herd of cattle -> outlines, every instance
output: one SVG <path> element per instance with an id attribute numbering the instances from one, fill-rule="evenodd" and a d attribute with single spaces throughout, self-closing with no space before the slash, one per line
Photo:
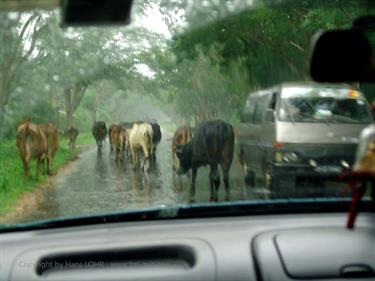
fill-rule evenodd
<path id="1" fill-rule="evenodd" d="M 124 122 L 113 124 L 107 129 L 105 121 L 96 121 L 92 129 L 92 133 L 97 144 L 99 153 L 101 153 L 103 142 L 108 134 L 111 153 L 115 153 L 115 161 L 118 163 L 123 161 L 125 157 L 131 158 L 135 170 L 142 168 L 147 171 L 150 169 L 150 162 L 156 159 L 156 149 L 162 137 L 160 126 L 155 120 L 147 122 L 140 121 L 132 122 Z M 140 159 L 141 155 L 143 155 L 143 159 Z M 143 165 L 141 165 L 141 160 L 143 160 Z"/>
<path id="2" fill-rule="evenodd" d="M 201 122 L 193 132 L 188 126 L 179 127 L 174 133 L 171 146 L 173 170 L 179 175 L 187 173 L 190 180 L 190 202 L 194 202 L 195 194 L 195 184 L 198 168 L 209 164 L 210 201 L 217 201 L 220 178 L 218 168 L 219 164 L 222 170 L 225 189 L 225 200 L 229 200 L 229 172 L 233 159 L 235 134 L 232 125 L 221 120 Z M 145 122 L 141 121 L 131 122 L 123 122 L 110 125 L 108 129 L 104 121 L 96 121 L 91 129 L 98 148 L 98 154 L 102 151 L 103 143 L 108 135 L 110 147 L 110 153 L 115 153 L 115 162 L 120 163 L 126 158 L 131 159 L 134 170 L 142 169 L 147 172 L 150 168 L 152 162 L 156 160 L 156 149 L 162 138 L 160 127 L 156 120 Z M 51 175 L 54 156 L 59 146 L 58 129 L 52 124 L 34 124 L 29 120 L 25 120 L 18 126 L 16 142 L 23 164 L 25 177 L 29 175 L 29 166 L 32 159 L 36 159 L 36 176 L 37 178 L 42 164 L 46 173 Z M 70 149 L 74 148 L 79 131 L 76 127 L 72 126 L 65 131 Z"/>
<path id="3" fill-rule="evenodd" d="M 235 136 L 233 128 L 230 124 L 220 120 L 202 122 L 196 129 L 194 135 L 190 128 L 186 126 L 180 127 L 175 131 L 172 140 L 172 166 L 178 175 L 188 173 L 191 169 L 190 200 L 192 203 L 195 198 L 195 185 L 198 168 L 206 165 L 210 166 L 209 180 L 210 184 L 210 201 L 217 201 L 220 182 L 220 178 L 218 167 L 220 164 L 223 174 L 223 180 L 225 188 L 225 200 L 230 200 L 229 187 L 229 171 L 232 163 L 234 150 L 234 140 Z M 147 122 L 138 121 L 129 123 L 125 122 L 111 125 L 107 130 L 105 122 L 99 121 L 94 124 L 92 132 L 98 147 L 98 151 L 101 152 L 103 142 L 108 134 L 110 146 L 110 151 L 116 154 L 115 158 L 116 162 L 122 162 L 125 156 L 132 159 L 133 169 L 143 168 L 145 171 L 149 171 L 151 161 L 156 159 L 156 148 L 162 137 L 160 126 L 155 121 Z M 140 164 L 143 159 L 143 165 Z"/>

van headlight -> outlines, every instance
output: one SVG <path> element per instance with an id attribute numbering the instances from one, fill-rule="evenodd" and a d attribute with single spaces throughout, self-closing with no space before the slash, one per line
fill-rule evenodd
<path id="1" fill-rule="evenodd" d="M 298 163 L 300 160 L 299 156 L 296 153 L 292 152 L 276 152 L 275 155 L 275 161 L 279 163 Z"/>

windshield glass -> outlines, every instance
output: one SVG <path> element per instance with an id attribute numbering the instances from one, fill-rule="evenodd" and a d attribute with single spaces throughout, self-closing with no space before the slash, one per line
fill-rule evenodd
<path id="1" fill-rule="evenodd" d="M 371 123 L 371 117 L 368 104 L 359 92 L 349 89 L 337 89 L 323 88 L 319 89 L 309 88 L 287 88 L 282 92 L 281 105 L 279 111 L 279 121 L 306 122 L 318 122 L 322 123 L 326 122 L 339 123 Z"/>
<path id="2" fill-rule="evenodd" d="M 111 213 L 126 213 L 154 208 L 210 206 L 222 203 L 224 208 L 238 204 L 272 203 L 280 199 L 345 200 L 350 197 L 343 184 L 335 180 L 342 171 L 353 166 L 360 132 L 371 123 L 370 106 L 374 98 L 375 88 L 370 84 L 329 85 L 313 83 L 309 74 L 310 46 L 312 36 L 321 29 L 349 28 L 355 19 L 373 12 L 371 1 L 325 0 L 307 0 L 301 1 L 279 0 L 198 1 L 190 0 L 133 0 L 130 25 L 107 25 L 96 27 L 64 27 L 61 23 L 62 11 L 35 1 L 27 7 L 40 3 L 32 9 L 7 10 L 0 4 L 0 209 L 0 226 Z"/>

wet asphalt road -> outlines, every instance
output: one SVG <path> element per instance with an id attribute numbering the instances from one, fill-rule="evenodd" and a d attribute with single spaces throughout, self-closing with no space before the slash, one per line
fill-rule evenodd
<path id="1" fill-rule="evenodd" d="M 130 159 L 125 159 L 124 163 L 116 164 L 114 160 L 114 155 L 110 155 L 108 142 L 106 143 L 101 154 L 97 152 L 95 145 L 80 155 L 80 159 L 74 162 L 70 168 L 58 175 L 54 187 L 45 191 L 39 205 L 21 220 L 26 221 L 41 220 L 59 217 L 90 215 L 98 213 L 125 211 L 133 209 L 153 207 L 164 204 L 179 204 L 188 202 L 189 188 L 189 181 L 187 176 L 178 176 L 172 171 L 171 148 L 171 135 L 163 132 L 163 138 L 157 149 L 156 164 L 148 173 L 133 171 Z M 231 200 L 255 199 L 259 196 L 256 190 L 247 190 L 244 183 L 242 170 L 235 154 L 230 173 L 230 180 Z M 209 192 L 208 167 L 203 167 L 198 170 L 196 186 L 196 202 L 208 202 Z M 219 201 L 224 199 L 224 189 L 221 172 L 221 183 L 219 193 Z"/>

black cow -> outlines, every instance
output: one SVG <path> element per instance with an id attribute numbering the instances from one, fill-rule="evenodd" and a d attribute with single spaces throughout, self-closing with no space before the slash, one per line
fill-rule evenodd
<path id="1" fill-rule="evenodd" d="M 220 183 L 220 177 L 218 169 L 218 163 L 221 166 L 223 173 L 225 189 L 226 193 L 225 200 L 229 200 L 229 172 L 233 158 L 234 146 L 234 137 L 235 139 L 233 128 L 230 124 L 220 120 L 202 122 L 197 128 L 192 140 L 187 144 L 177 147 L 176 154 L 180 162 L 180 167 L 177 173 L 180 174 L 186 173 L 190 169 L 192 169 L 191 185 L 190 190 L 190 201 L 194 203 L 195 191 L 195 184 L 198 168 L 205 165 L 210 165 L 209 182 L 210 180 L 210 201 L 218 201 L 218 191 Z"/>
<path id="2" fill-rule="evenodd" d="M 149 124 L 151 124 L 153 132 L 153 137 L 152 139 L 153 143 L 152 152 L 151 156 L 155 159 L 156 153 L 156 149 L 158 144 L 160 143 L 162 136 L 160 128 L 160 125 L 156 122 L 152 122 Z"/>
<path id="3" fill-rule="evenodd" d="M 106 123 L 103 121 L 96 121 L 93 126 L 92 129 L 92 133 L 94 137 L 98 147 L 98 151 L 101 152 L 102 146 L 102 142 L 104 141 L 107 134 L 107 130 Z"/>

